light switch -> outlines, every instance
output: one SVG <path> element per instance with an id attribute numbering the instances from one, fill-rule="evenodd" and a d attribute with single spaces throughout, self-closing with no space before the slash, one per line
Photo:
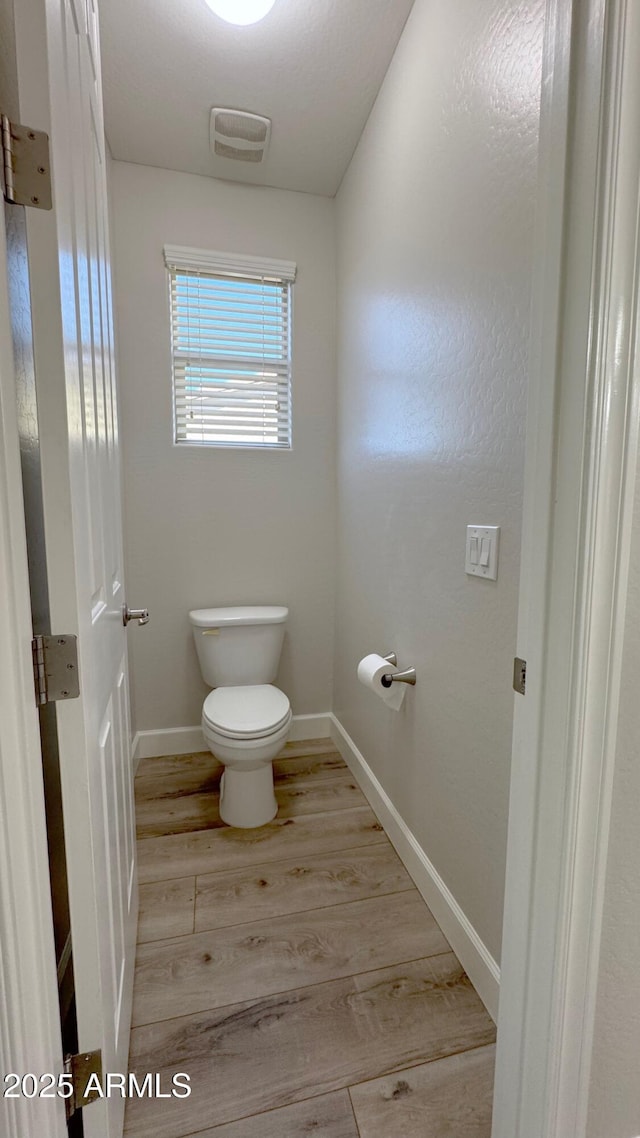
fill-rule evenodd
<path id="1" fill-rule="evenodd" d="M 467 526 L 466 551 L 466 573 L 470 575 L 477 575 L 489 580 L 497 580 L 500 527 L 492 526 Z"/>

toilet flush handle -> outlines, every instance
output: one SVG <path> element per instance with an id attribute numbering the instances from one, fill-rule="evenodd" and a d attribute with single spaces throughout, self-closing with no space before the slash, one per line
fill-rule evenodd
<path id="1" fill-rule="evenodd" d="M 122 612 L 122 619 L 125 626 L 131 621 L 137 621 L 139 625 L 145 625 L 149 622 L 150 618 L 148 610 L 146 608 L 136 609 L 129 609 L 127 605 L 123 605 Z"/>

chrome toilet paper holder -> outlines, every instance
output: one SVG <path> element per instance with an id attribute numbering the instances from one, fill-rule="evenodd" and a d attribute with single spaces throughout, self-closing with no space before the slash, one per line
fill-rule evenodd
<path id="1" fill-rule="evenodd" d="M 380 681 L 383 687 L 390 688 L 393 682 L 400 682 L 409 684 L 414 686 L 417 682 L 416 669 L 412 667 L 405 670 L 394 673 L 388 673 L 382 676 Z M 397 657 L 396 653 L 392 652 L 382 657 L 394 667 L 397 667 Z"/>

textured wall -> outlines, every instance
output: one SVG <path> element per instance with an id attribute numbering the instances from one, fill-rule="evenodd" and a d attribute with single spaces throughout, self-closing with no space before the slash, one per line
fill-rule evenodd
<path id="1" fill-rule="evenodd" d="M 334 709 L 493 955 L 500 954 L 512 715 L 511 675 L 515 638 L 522 489 L 528 325 L 544 3 L 509 0 L 417 0 L 339 195 L 339 562 Z M 356 662 L 367 652 L 396 650 L 401 665 L 416 665 L 419 679 L 399 715 L 389 711 L 355 681 Z M 502 526 L 500 577 L 495 583 L 464 575 L 465 526 L 469 523 Z"/>
<path id="2" fill-rule="evenodd" d="M 198 669 L 187 615 L 190 608 L 245 603 L 285 603 L 292 610 L 279 679 L 297 714 L 327 711 L 331 697 L 334 559 L 335 315 L 334 203 L 327 199 L 285 191 L 248 187 L 114 161 L 112 177 L 117 319 L 124 468 L 126 569 L 129 605 L 149 607 L 152 621 L 145 629 L 131 628 L 131 673 L 137 730 L 198 725 L 206 689 Z M 293 451 L 268 452 L 173 446 L 168 293 L 162 250 L 166 243 L 291 259 L 299 265 L 294 297 Z"/>
<path id="3" fill-rule="evenodd" d="M 600 966 L 587 1138 L 635 1138 L 640 1132 L 640 828 L 638 822 L 638 804 L 640 800 L 640 765 L 638 761 L 638 748 L 640 737 L 640 704 L 638 700 L 638 678 L 640 667 L 640 489 L 638 485 L 634 511 L 629 586 L 626 617 L 615 775 L 607 869 L 603 933 L 600 952 Z"/>

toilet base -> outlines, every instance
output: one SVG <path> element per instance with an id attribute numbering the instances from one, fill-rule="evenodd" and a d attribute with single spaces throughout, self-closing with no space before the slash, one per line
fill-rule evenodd
<path id="1" fill-rule="evenodd" d="M 274 818 L 278 809 L 273 786 L 273 767 L 271 761 L 249 770 L 229 765 L 225 766 L 220 785 L 220 803 L 219 807 L 221 819 L 230 826 L 241 828 L 255 828 L 266 824 Z"/>

